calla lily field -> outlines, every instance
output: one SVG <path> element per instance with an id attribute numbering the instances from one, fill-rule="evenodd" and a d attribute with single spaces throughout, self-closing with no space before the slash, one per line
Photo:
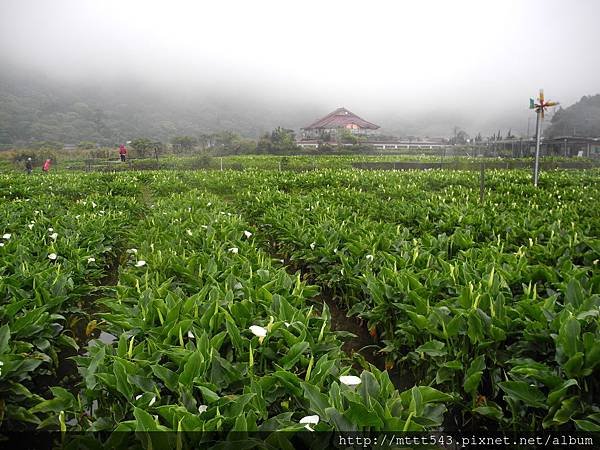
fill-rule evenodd
<path id="1" fill-rule="evenodd" d="M 536 189 L 528 171 L 488 170 L 484 199 L 480 198 L 479 174 L 466 171 L 365 171 L 353 169 L 330 169 L 305 172 L 278 172 L 265 170 L 173 172 L 57 173 L 50 176 L 0 175 L 0 430 L 48 430 L 107 433 L 109 444 L 119 445 L 129 435 L 120 431 L 255 432 L 273 433 L 273 448 L 283 446 L 275 432 L 489 430 L 553 430 L 600 431 L 600 171 L 594 170 L 544 172 Z M 357 332 L 336 326 L 333 307 L 347 316 L 372 340 L 368 346 L 352 346 Z M 207 438 L 201 434 L 164 433 L 165 445 L 181 449 L 181 438 L 200 445 Z"/>

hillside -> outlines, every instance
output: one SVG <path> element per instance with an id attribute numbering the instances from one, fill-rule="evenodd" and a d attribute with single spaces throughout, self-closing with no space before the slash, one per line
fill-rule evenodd
<path id="1" fill-rule="evenodd" d="M 597 137 L 600 136 L 600 94 L 592 96 L 583 96 L 580 101 L 566 108 L 557 110 L 552 119 L 551 124 L 546 130 L 544 134 L 548 137 L 569 136 Z"/>
<path id="2" fill-rule="evenodd" d="M 51 141 L 63 143 L 77 143 L 81 141 L 91 141 L 108 145 L 143 136 L 153 139 L 165 141 L 177 136 L 232 130 L 246 137 L 255 137 L 279 125 L 291 127 L 308 120 L 312 117 L 311 113 L 298 113 L 296 117 L 281 118 L 276 112 L 250 98 L 242 99 L 221 94 L 217 97 L 193 95 L 167 95 L 147 87 L 138 86 L 132 83 L 119 83 L 96 85 L 57 82 L 51 79 L 33 76 L 8 76 L 0 74 L 0 144 L 23 144 L 38 141 Z"/>

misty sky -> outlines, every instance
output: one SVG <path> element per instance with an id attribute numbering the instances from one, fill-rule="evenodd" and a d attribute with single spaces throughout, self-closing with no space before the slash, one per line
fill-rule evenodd
<path id="1" fill-rule="evenodd" d="M 548 97 L 568 106 L 584 95 L 600 93 L 600 33 L 597 28 L 600 15 L 600 0 L 556 1 L 363 1 L 247 1 L 51 0 L 0 0 L 0 64 L 23 66 L 66 79 L 98 83 L 128 80 L 160 91 L 193 94 L 231 95 L 246 94 L 276 103 L 284 111 L 286 105 L 304 104 L 324 113 L 343 105 L 363 116 L 373 117 L 449 113 L 470 123 L 483 122 L 503 113 L 526 117 L 528 100 L 542 86 Z"/>

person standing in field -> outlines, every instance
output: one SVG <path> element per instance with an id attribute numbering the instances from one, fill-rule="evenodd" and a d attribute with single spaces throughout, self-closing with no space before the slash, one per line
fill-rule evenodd
<path id="1" fill-rule="evenodd" d="M 44 163 L 42 169 L 44 173 L 48 173 L 50 169 L 51 164 L 51 160 L 49 157 Z"/>
<path id="2" fill-rule="evenodd" d="M 127 150 L 125 146 L 126 145 L 121 144 L 119 147 L 119 153 L 121 162 L 125 162 L 126 160 Z"/>
<path id="3" fill-rule="evenodd" d="M 32 159 L 33 158 L 29 157 L 26 162 L 25 167 L 28 174 L 31 174 L 33 169 L 32 160 Z"/>

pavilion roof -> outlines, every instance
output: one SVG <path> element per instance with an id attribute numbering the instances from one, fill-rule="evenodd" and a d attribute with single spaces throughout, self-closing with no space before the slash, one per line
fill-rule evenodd
<path id="1" fill-rule="evenodd" d="M 303 128 L 304 129 L 319 129 L 342 128 L 350 124 L 354 124 L 363 129 L 378 129 L 380 127 L 359 117 L 345 108 L 341 107 L 322 118 Z"/>

